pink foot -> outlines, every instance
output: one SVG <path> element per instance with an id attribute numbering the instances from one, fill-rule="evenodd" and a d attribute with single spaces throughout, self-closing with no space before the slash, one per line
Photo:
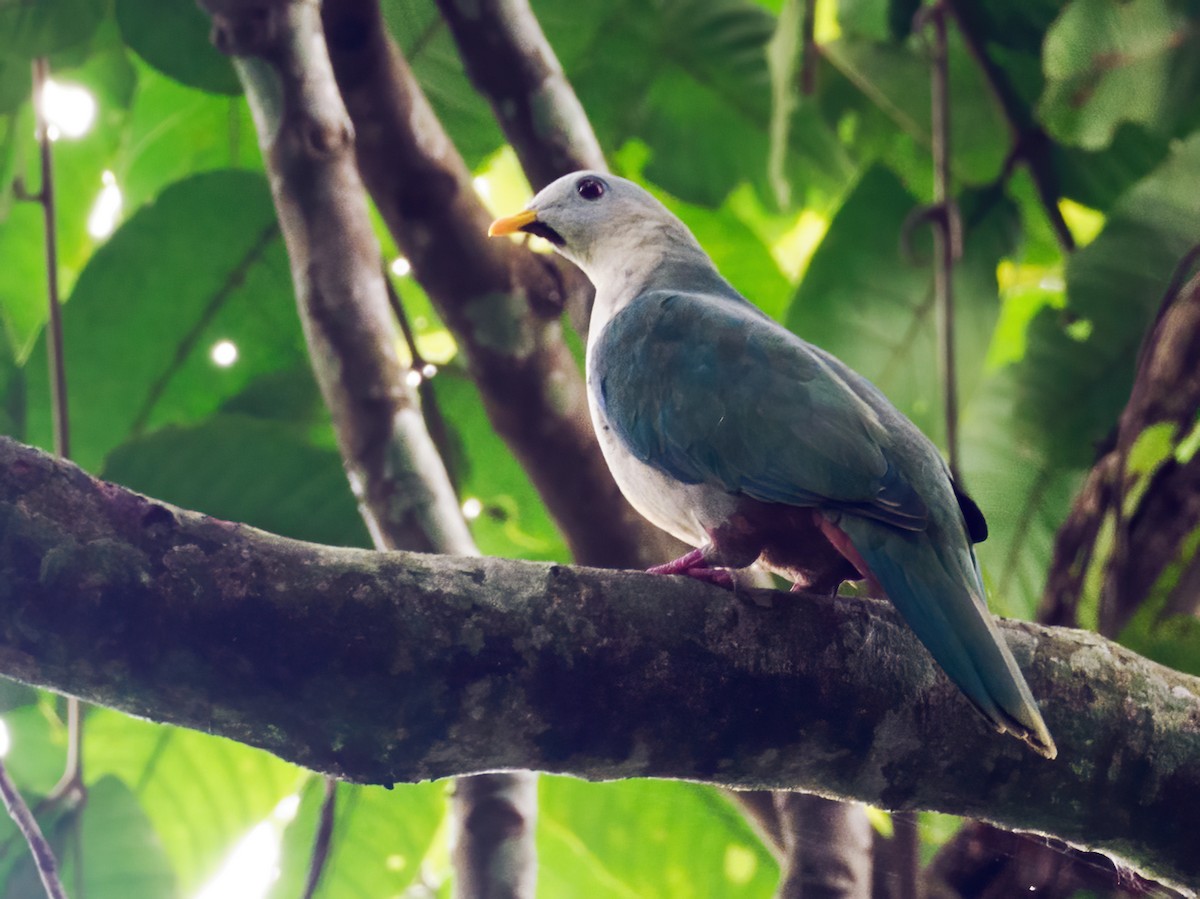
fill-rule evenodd
<path id="1" fill-rule="evenodd" d="M 711 567 L 704 557 L 701 549 L 694 549 L 676 560 L 647 569 L 647 573 L 663 575 L 682 575 L 733 590 L 735 585 L 728 570 Z"/>

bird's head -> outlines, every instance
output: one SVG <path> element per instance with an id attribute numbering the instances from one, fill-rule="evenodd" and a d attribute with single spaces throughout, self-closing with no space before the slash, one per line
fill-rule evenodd
<path id="1" fill-rule="evenodd" d="M 618 272 L 653 267 L 666 256 L 677 252 L 698 253 L 707 261 L 694 238 L 684 224 L 661 203 L 637 184 L 620 177 L 592 171 L 578 171 L 559 178 L 540 191 L 523 211 L 493 222 L 488 232 L 490 236 L 526 232 L 545 238 L 564 256 L 579 266 L 599 289 L 603 280 Z"/>

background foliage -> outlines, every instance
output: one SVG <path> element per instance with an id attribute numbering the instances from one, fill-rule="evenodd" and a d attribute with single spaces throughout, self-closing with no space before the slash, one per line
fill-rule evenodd
<path id="1" fill-rule="evenodd" d="M 207 18 L 188 0 L 46 0 L 0 4 L 0 427 L 26 443 L 51 443 L 45 348 L 45 270 L 40 209 L 18 199 L 13 184 L 38 185 L 30 96 L 30 59 L 48 54 L 55 81 L 88 89 L 96 103 L 93 128 L 55 141 L 61 274 L 75 457 L 87 469 L 160 498 L 299 538 L 367 546 L 305 355 L 283 246 L 248 113 L 229 63 L 209 46 Z M 964 478 L 992 524 L 980 556 L 998 613 L 1033 617 L 1068 503 L 1128 397 L 1138 345 L 1179 260 L 1200 234 L 1200 59 L 1196 8 L 1167 0 L 982 0 L 967 11 L 950 44 L 954 171 L 963 215 L 965 253 L 956 270 Z M 815 92 L 773 77 L 769 57 L 781 4 L 770 0 L 579 0 L 570 4 L 542 0 L 533 6 L 617 171 L 643 182 L 686 220 L 733 282 L 771 314 L 869 376 L 934 438 L 942 438 L 928 246 L 918 233 L 912 259 L 900 252 L 905 219 L 932 195 L 927 41 L 910 28 L 916 4 L 899 0 L 824 0 L 817 4 Z M 281 846 L 275 896 L 296 896 L 305 877 L 322 786 L 313 776 L 239 744 L 91 710 L 86 726 L 87 805 L 47 824 L 72 883 L 92 898 L 198 894 L 249 833 L 260 860 Z M 725 798 L 708 788 L 679 783 L 592 784 L 543 778 L 538 826 L 541 896 L 769 896 L 779 875 L 775 860 Z M 564 544 L 519 466 L 490 429 L 451 339 L 414 282 L 395 279 L 426 356 L 443 367 L 432 386 L 454 440 L 453 471 L 464 500 L 476 500 L 475 536 L 486 554 L 566 560 Z M 447 895 L 449 872 L 445 786 L 425 784 L 387 790 L 340 785 L 336 845 L 323 896 Z M 388 23 L 495 212 L 512 212 L 529 193 L 484 99 L 472 90 L 432 0 L 386 0 Z M 65 732 L 56 698 L 12 686 L 2 696 L 13 774 L 30 796 L 45 795 L 61 772 Z M 33 870 L 7 824 L 0 824 L 0 878 L 5 896 L 31 895 Z M 233 364 L 217 365 L 212 350 L 224 340 L 237 346 Z M 1196 660 L 1167 639 L 1158 648 L 1177 665 Z M 924 831 L 930 851 L 949 835 L 942 819 Z M 117 190 L 122 204 L 110 224 L 97 211 Z M 1047 203 L 1031 171 L 1059 187 Z M 1080 249 L 1065 251 L 1061 220 Z"/>

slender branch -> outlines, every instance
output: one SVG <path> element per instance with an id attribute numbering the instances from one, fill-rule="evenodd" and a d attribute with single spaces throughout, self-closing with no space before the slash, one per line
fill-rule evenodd
<path id="1" fill-rule="evenodd" d="M 636 559 L 643 566 L 663 561 L 676 547 L 642 520 L 620 495 L 603 460 L 587 417 L 585 388 L 577 366 L 562 339 L 558 314 L 583 275 L 509 242 L 486 240 L 489 215 L 475 195 L 470 174 L 449 140 L 384 26 L 376 0 L 329 0 L 323 11 L 335 72 L 358 136 L 357 155 L 362 176 L 389 228 L 460 347 L 492 423 L 528 473 L 576 559 L 589 564 L 618 565 Z"/>
<path id="2" fill-rule="evenodd" d="M 336 808 L 337 780 L 326 777 L 324 781 L 324 793 L 305 886 L 302 895 L 302 899 L 311 899 L 315 894 L 328 859 L 333 837 Z"/>
<path id="3" fill-rule="evenodd" d="M 39 146 L 41 186 L 36 198 L 43 210 L 47 282 L 48 320 L 47 339 L 53 427 L 53 444 L 55 453 L 63 459 L 70 459 L 70 439 L 69 406 L 58 274 L 58 257 L 56 215 L 56 201 L 51 134 L 46 115 L 44 94 L 49 76 L 48 61 L 44 58 L 36 58 L 32 63 L 33 101 L 36 137 Z M 77 699 L 67 697 L 67 749 L 64 773 L 49 795 L 55 801 L 83 792 L 82 751 L 83 734 L 81 710 Z"/>
<path id="4" fill-rule="evenodd" d="M 955 352 L 953 277 L 955 263 L 961 256 L 961 220 L 957 204 L 952 194 L 950 105 L 945 8 L 940 3 L 920 9 L 914 22 L 914 31 L 927 27 L 933 32 L 929 42 L 931 81 L 931 135 L 933 166 L 933 204 L 922 218 L 932 224 L 934 239 L 933 281 L 937 328 L 939 376 L 942 385 L 943 415 L 948 466 L 955 481 L 960 480 L 958 418 L 957 370 Z"/>
<path id="5" fill-rule="evenodd" d="M 686 778 L 748 788 L 795 788 L 898 809 L 933 809 L 1041 832 L 1126 858 L 1148 875 L 1198 886 L 1200 861 L 1193 844 L 1200 820 L 1200 679 L 1164 668 L 1094 634 L 1009 621 L 1000 625 L 1059 743 L 1060 760 L 1050 762 L 986 728 L 886 603 L 760 591 L 732 593 L 684 579 L 523 562 L 333 548 L 301 543 L 175 508 L 99 481 L 71 465 L 6 439 L 0 442 L 0 674 L 152 719 L 205 729 L 343 779 L 386 784 L 490 770 L 533 768 L 598 779 L 643 776 Z"/>
<path id="6" fill-rule="evenodd" d="M 12 780 L 5 765 L 0 760 L 0 795 L 10 816 L 28 844 L 47 895 L 51 899 L 66 899 L 66 894 L 60 879 L 56 860 L 52 850 L 36 821 Z"/>
<path id="7" fill-rule="evenodd" d="M 920 899 L 922 875 L 920 860 L 920 840 L 918 816 L 913 811 L 898 811 L 892 813 L 892 833 L 889 838 L 876 838 L 874 848 L 874 882 L 876 895 L 888 899 Z"/>
<path id="8" fill-rule="evenodd" d="M 63 458 L 70 458 L 70 433 L 68 415 L 67 384 L 63 348 L 61 309 L 58 276 L 55 188 L 54 184 L 52 142 L 45 112 L 44 92 L 49 75 L 47 59 L 37 57 L 33 62 L 33 103 L 41 170 L 41 187 L 37 198 L 43 210 L 48 299 L 48 328 L 47 343 L 51 392 L 55 452 Z"/>
<path id="9" fill-rule="evenodd" d="M 437 5 L 456 42 L 468 74 L 475 88 L 490 101 L 494 114 L 535 191 L 563 175 L 580 169 L 607 170 L 606 161 L 586 115 L 526 0 L 485 0 L 468 6 L 451 0 L 437 0 Z"/>

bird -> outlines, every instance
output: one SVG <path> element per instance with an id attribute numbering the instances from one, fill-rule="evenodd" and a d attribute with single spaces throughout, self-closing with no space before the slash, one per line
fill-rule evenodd
<path id="1" fill-rule="evenodd" d="M 596 288 L 584 358 L 590 415 L 606 462 L 623 495 L 644 518 L 694 548 L 680 558 L 649 570 L 729 584 L 729 570 L 757 564 L 791 581 L 795 590 L 835 593 L 845 581 L 864 581 L 870 594 L 889 599 L 946 674 L 998 733 L 1008 732 L 1051 760 L 1058 752 L 1032 693 L 990 614 L 973 544 L 987 537 L 986 520 L 977 505 L 956 485 L 938 448 L 871 383 L 832 355 L 772 320 L 727 281 L 684 223 L 639 184 L 611 174 L 584 170 L 562 176 L 539 191 L 524 210 L 491 223 L 489 237 L 525 232 L 542 237 L 585 274 Z"/>

